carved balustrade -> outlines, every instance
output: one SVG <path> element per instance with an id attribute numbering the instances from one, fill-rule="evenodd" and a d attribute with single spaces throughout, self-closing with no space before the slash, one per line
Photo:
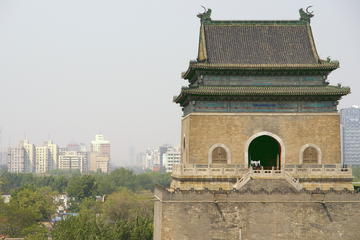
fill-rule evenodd
<path id="1" fill-rule="evenodd" d="M 249 171 L 251 175 L 262 176 L 279 176 L 285 173 L 299 178 L 303 177 L 314 176 L 312 177 L 321 176 L 333 176 L 352 177 L 352 169 L 348 167 L 344 167 L 340 165 L 331 165 L 327 164 L 317 165 L 287 165 L 282 169 L 265 169 L 261 168 L 257 169 L 249 168 L 243 165 L 210 165 L 188 164 L 179 164 L 174 166 L 172 174 L 175 176 L 214 176 L 237 177 L 241 177 Z"/>

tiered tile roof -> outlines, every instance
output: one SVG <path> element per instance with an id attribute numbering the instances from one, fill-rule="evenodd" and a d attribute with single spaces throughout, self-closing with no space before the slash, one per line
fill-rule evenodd
<path id="1" fill-rule="evenodd" d="M 191 61 L 187 70 L 181 75 L 185 79 L 189 79 L 190 87 L 182 88 L 180 95 L 174 98 L 175 102 L 184 106 L 190 99 L 194 100 L 198 96 L 207 96 L 214 101 L 216 96 L 253 96 L 255 101 L 256 96 L 332 96 L 332 99 L 337 100 L 342 96 L 350 93 L 350 89 L 339 86 L 330 86 L 324 81 L 322 85 L 316 86 L 301 85 L 297 86 L 248 86 L 244 87 L 234 86 L 218 83 L 218 86 L 202 86 L 201 81 L 197 84 L 192 84 L 204 75 L 229 76 L 227 75 L 262 76 L 280 75 L 285 76 L 321 76 L 325 79 L 328 74 L 339 67 L 339 61 L 323 60 L 318 56 L 309 20 L 314 14 L 300 9 L 300 19 L 288 21 L 215 21 L 211 19 L 211 9 L 198 15 L 201 21 L 197 61 Z"/>

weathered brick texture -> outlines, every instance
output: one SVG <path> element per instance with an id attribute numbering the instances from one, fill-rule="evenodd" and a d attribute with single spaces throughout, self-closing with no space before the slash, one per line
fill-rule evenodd
<path id="1" fill-rule="evenodd" d="M 260 193 L 217 192 L 197 191 L 199 192 L 183 191 L 171 193 L 157 188 L 155 195 L 160 199 L 155 202 L 155 228 L 154 240 L 265 240 L 339 240 L 351 240 L 360 239 L 360 229 L 358 225 L 360 221 L 360 194 L 345 192 L 337 193 L 333 192 L 319 193 L 302 192 L 298 193 Z"/>
<path id="2" fill-rule="evenodd" d="M 322 164 L 341 164 L 339 116 L 337 113 L 301 114 L 250 114 L 191 114 L 182 119 L 182 144 L 183 150 L 182 163 L 208 164 L 208 152 L 211 146 L 219 143 L 224 144 L 231 150 L 231 162 L 237 164 L 247 164 L 247 159 L 245 159 L 245 154 L 247 141 L 254 135 L 263 132 L 268 132 L 277 136 L 282 140 L 283 144 L 281 164 L 300 164 L 300 148 L 306 144 L 313 144 L 319 147 L 322 153 Z"/>

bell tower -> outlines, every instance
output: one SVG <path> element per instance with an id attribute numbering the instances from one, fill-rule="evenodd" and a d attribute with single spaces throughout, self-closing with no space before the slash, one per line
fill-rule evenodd
<path id="1" fill-rule="evenodd" d="M 285 174 L 291 176 L 306 189 L 352 188 L 351 181 L 351 171 L 342 167 L 341 162 L 340 133 L 340 121 L 337 105 L 341 97 L 350 93 L 350 88 L 330 85 L 327 79 L 329 74 L 339 67 L 339 62 L 329 59 L 323 60 L 318 56 L 310 24 L 313 14 L 307 10 L 300 9 L 300 19 L 289 21 L 220 21 L 211 19 L 211 9 L 197 15 L 201 19 L 197 61 L 191 61 L 188 68 L 181 76 L 189 83 L 173 100 L 182 107 L 183 114 L 181 135 L 182 139 L 182 164 L 174 170 L 172 187 L 183 189 L 219 189 L 232 189 L 239 186 L 238 179 L 249 173 L 253 175 L 257 173 L 280 176 Z"/>
<path id="2" fill-rule="evenodd" d="M 328 59 L 322 59 L 318 56 L 310 24 L 313 14 L 308 9 L 300 11 L 300 20 L 242 21 L 211 20 L 211 9 L 199 14 L 200 26 L 197 60 L 189 62 L 188 69 L 181 75 L 188 83 L 173 100 L 182 107 L 181 144 L 182 158 L 180 164 L 173 168 L 171 188 L 155 187 L 154 240 L 181 240 L 186 239 L 209 240 L 251 239 L 264 240 L 313 239 L 359 239 L 360 230 L 356 223 L 360 222 L 360 194 L 354 192 L 351 168 L 344 167 L 341 162 L 340 133 L 340 119 L 337 107 L 339 100 L 351 92 L 348 87 L 330 85 L 327 79 L 330 73 L 339 67 L 339 62 Z"/>

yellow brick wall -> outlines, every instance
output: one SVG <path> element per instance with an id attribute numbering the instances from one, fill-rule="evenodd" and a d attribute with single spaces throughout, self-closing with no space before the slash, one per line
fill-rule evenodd
<path id="1" fill-rule="evenodd" d="M 224 144 L 230 149 L 232 158 L 232 163 L 237 164 L 244 164 L 246 143 L 251 137 L 260 132 L 269 132 L 279 137 L 283 142 L 285 149 L 282 149 L 282 164 L 299 164 L 299 154 L 302 146 L 306 144 L 315 144 L 322 150 L 322 164 L 340 164 L 341 160 L 340 133 L 340 119 L 338 113 L 308 114 L 223 114 L 204 114 L 196 113 L 185 116 L 182 121 L 182 161 L 185 163 L 208 164 L 208 152 L 210 147 L 215 144 Z M 185 135 L 185 149 L 183 145 Z"/>

